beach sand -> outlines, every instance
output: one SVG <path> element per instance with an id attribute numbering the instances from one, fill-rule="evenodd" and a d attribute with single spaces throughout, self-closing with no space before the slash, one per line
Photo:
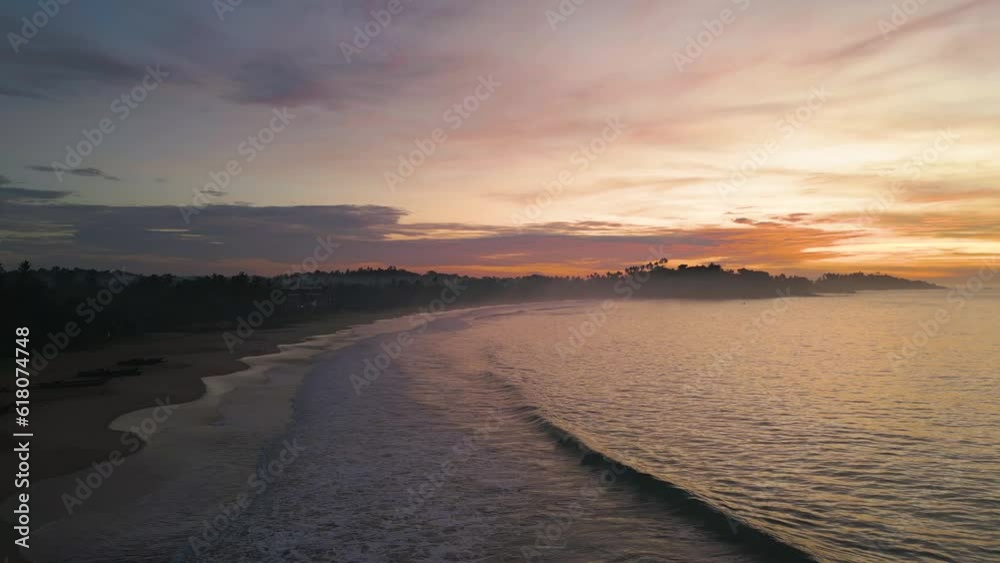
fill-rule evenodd
<path id="1" fill-rule="evenodd" d="M 241 371 L 249 367 L 239 358 L 276 353 L 280 344 L 294 344 L 314 335 L 329 334 L 348 327 L 402 315 L 409 311 L 392 310 L 373 313 L 338 314 L 319 320 L 273 328 L 258 329 L 231 353 L 222 338 L 223 330 L 187 333 L 156 333 L 129 340 L 117 341 L 97 349 L 62 353 L 33 378 L 33 383 L 76 379 L 77 371 L 116 367 L 118 361 L 139 357 L 165 357 L 165 363 L 144 367 L 140 376 L 114 378 L 99 386 L 67 389 L 31 390 L 29 427 L 17 430 L 32 433 L 30 478 L 32 482 L 71 473 L 108 458 L 111 451 L 122 450 L 122 432 L 110 429 L 109 424 L 119 416 L 132 411 L 154 407 L 167 396 L 171 404 L 181 404 L 200 398 L 206 391 L 202 378 Z M 4 438 L 2 461 L 4 467 L 16 468 L 13 438 L 7 433 Z M 0 482 L 0 499 L 5 499 L 15 492 L 13 479 L 5 479 Z M 11 408 L 0 417 L 5 428 L 15 429 L 15 412 Z M 0 405 L 14 402 L 13 393 L 0 393 Z"/>

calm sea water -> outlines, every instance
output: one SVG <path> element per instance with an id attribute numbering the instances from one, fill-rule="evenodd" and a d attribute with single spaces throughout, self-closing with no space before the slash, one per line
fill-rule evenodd
<path id="1" fill-rule="evenodd" d="M 630 301 L 562 303 L 480 309 L 445 314 L 422 330 L 409 318 L 357 329 L 349 346 L 318 357 L 295 398 L 293 419 L 284 434 L 269 439 L 264 460 L 275 458 L 281 440 L 297 440 L 304 449 L 259 495 L 191 560 L 222 561 L 853 561 L 1000 561 L 1000 292 L 985 290 L 964 301 L 941 291 L 883 292 L 846 296 L 755 301 Z M 158 556 L 184 560 L 185 533 L 198 533 L 204 512 L 193 508 L 200 500 L 188 490 L 183 517 L 158 509 L 158 497 L 146 498 L 142 514 L 157 514 L 156 526 L 122 532 L 103 549 L 141 553 L 155 545 Z M 226 490 L 226 498 L 244 489 L 246 467 L 203 474 L 204 491 Z M 246 415 L 235 402 L 224 408 L 219 425 L 239 425 Z M 154 543 L 155 528 L 172 530 Z M 397 351 L 401 330 L 411 337 Z"/>
<path id="2" fill-rule="evenodd" d="M 1000 298 L 987 290 L 964 302 L 935 291 L 872 293 L 847 296 L 747 302 L 643 301 L 536 306 L 473 311 L 441 319 L 413 340 L 393 363 L 359 393 L 346 374 L 362 375 L 368 359 L 375 361 L 396 334 L 391 330 L 323 360 L 301 391 L 294 431 L 312 448 L 247 519 L 303 558 L 349 560 L 765 561 L 796 556 L 764 541 L 743 541 L 758 531 L 821 561 L 997 561 L 1000 557 L 996 525 L 1000 518 Z M 217 548 L 219 560 L 238 552 L 252 559 L 260 550 L 235 536 Z M 574 440 L 626 466 L 582 465 Z M 727 515 L 726 526 L 714 524 L 704 505 Z"/>

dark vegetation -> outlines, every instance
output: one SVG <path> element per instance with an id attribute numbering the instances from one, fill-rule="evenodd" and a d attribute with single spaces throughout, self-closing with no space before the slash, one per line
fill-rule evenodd
<path id="1" fill-rule="evenodd" d="M 419 274 L 391 267 L 296 274 L 269 278 L 244 274 L 229 276 L 182 277 L 61 268 L 33 269 L 27 261 L 9 273 L 0 266 L 0 289 L 5 317 L 12 323 L 30 323 L 33 335 L 62 332 L 71 321 L 81 330 L 69 340 L 68 348 L 88 347 L 118 338 L 159 331 L 227 330 L 257 308 L 257 303 L 271 302 L 274 307 L 265 324 L 269 327 L 313 319 L 331 313 L 425 308 L 444 295 L 459 294 L 452 307 L 562 299 L 677 298 L 714 299 L 770 298 L 788 294 L 801 296 L 824 292 L 851 292 L 859 290 L 924 289 L 938 286 L 877 274 L 826 274 L 817 280 L 744 269 L 727 270 L 718 265 L 668 267 L 666 259 L 618 271 L 581 277 L 555 277 L 535 275 L 513 278 L 484 277 L 476 278 L 430 272 Z"/>
<path id="2" fill-rule="evenodd" d="M 849 274 L 837 274 L 829 273 L 822 276 L 813 283 L 814 291 L 821 293 L 851 293 L 861 290 L 927 289 L 940 289 L 940 286 L 920 281 L 908 280 L 882 274 L 866 274 L 860 272 Z"/>

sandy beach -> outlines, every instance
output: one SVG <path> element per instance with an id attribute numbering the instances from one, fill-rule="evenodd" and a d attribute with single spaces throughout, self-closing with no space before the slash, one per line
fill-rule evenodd
<path id="1" fill-rule="evenodd" d="M 122 449 L 122 433 L 108 428 L 111 421 L 126 413 L 156 406 L 156 401 L 168 396 L 171 404 L 181 404 L 200 398 L 206 391 L 202 378 L 241 371 L 248 367 L 240 358 L 276 353 L 279 345 L 300 342 L 310 336 L 331 333 L 352 326 L 401 315 L 406 312 L 394 310 L 374 313 L 335 315 L 319 320 L 273 328 L 258 329 L 231 353 L 222 338 L 223 331 L 149 334 L 137 339 L 117 341 L 96 349 L 63 353 L 52 360 L 45 370 L 34 377 L 33 384 L 76 379 L 77 371 L 116 367 L 117 362 L 136 357 L 164 357 L 166 362 L 145 368 L 140 376 L 114 378 L 99 386 L 65 389 L 32 389 L 30 427 L 24 430 L 34 433 L 31 463 L 31 480 L 35 481 L 71 473 L 98 461 L 107 459 L 110 452 Z M 11 436 L 6 435 L 2 458 L 5 466 L 13 467 L 15 463 Z M 4 480 L 0 488 L 0 498 L 7 498 L 14 490 L 12 480 Z M 14 413 L 12 409 L 2 414 L 4 426 L 14 428 Z M 0 402 L 5 405 L 14 401 L 12 393 L 1 393 Z"/>

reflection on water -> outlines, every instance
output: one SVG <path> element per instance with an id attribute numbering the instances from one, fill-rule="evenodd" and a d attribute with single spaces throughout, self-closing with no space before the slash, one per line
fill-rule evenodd
<path id="1" fill-rule="evenodd" d="M 632 302 L 621 305 L 599 325 L 598 305 L 508 317 L 473 327 L 467 337 L 492 350 L 494 369 L 521 389 L 527 401 L 541 407 L 546 416 L 605 454 L 692 492 L 743 521 L 828 560 L 907 561 L 926 559 L 981 561 L 1000 559 L 994 526 L 1000 518 L 1000 394 L 998 390 L 1000 346 L 1000 294 L 985 291 L 958 311 L 946 298 L 945 291 L 879 293 L 765 302 Z M 909 359 L 894 369 L 889 357 L 909 340 L 923 343 Z M 575 335 L 584 335 L 585 343 L 567 354 L 555 352 Z M 949 322 L 935 328 L 930 322 L 942 308 L 951 312 Z"/>
<path id="2" fill-rule="evenodd" d="M 940 291 L 752 301 L 620 301 L 497 307 L 448 313 L 412 337 L 404 352 L 380 358 L 412 324 L 405 319 L 363 327 L 329 345 L 334 351 L 317 357 L 296 394 L 292 421 L 278 434 L 261 426 L 262 414 L 283 412 L 298 363 L 274 360 L 257 382 L 224 396 L 211 422 L 164 430 L 162 440 L 130 460 L 104 495 L 109 498 L 130 467 L 199 462 L 188 471 L 165 471 L 150 493 L 107 512 L 94 511 L 39 530 L 49 551 L 65 561 L 149 560 L 206 561 L 492 561 L 747 562 L 815 559 L 823 561 L 1000 561 L 995 529 L 1000 516 L 1000 329 L 1000 294 L 986 290 L 957 310 Z M 203 524 L 246 489 L 256 458 L 266 461 L 288 439 L 303 449 L 210 538 Z M 378 375 L 359 387 L 356 377 L 378 362 Z M 951 317 L 932 331 L 925 327 L 945 307 Z M 891 356 L 915 341 L 918 345 L 895 367 Z M 193 555 L 190 537 L 208 538 Z"/>

